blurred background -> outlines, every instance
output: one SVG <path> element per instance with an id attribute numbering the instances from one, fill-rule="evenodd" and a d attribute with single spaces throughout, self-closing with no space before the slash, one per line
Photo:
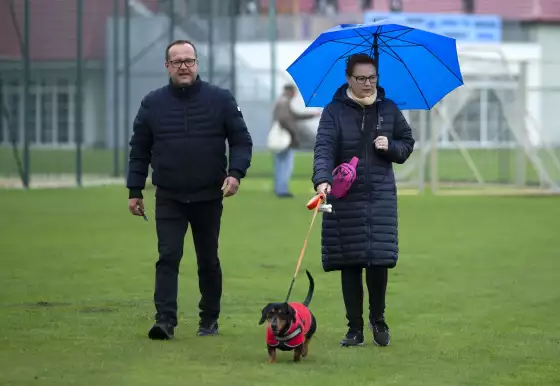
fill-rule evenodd
<path id="1" fill-rule="evenodd" d="M 272 158 L 265 145 L 271 125 L 272 107 L 284 84 L 292 81 L 285 70 L 322 31 L 341 23 L 362 23 L 388 17 L 411 26 L 425 28 L 457 39 L 465 85 L 447 96 L 431 111 L 405 111 L 418 143 L 410 161 L 396 170 L 400 186 L 420 191 L 463 188 L 526 189 L 553 192 L 560 188 L 560 27 L 560 1 L 553 0 L 155 0 L 0 0 L 0 187 L 76 186 L 115 183 L 123 185 L 133 120 L 143 95 L 167 82 L 164 53 L 166 45 L 174 39 L 190 39 L 198 46 L 201 78 L 231 90 L 242 109 L 255 145 L 255 156 L 249 176 L 272 180 Z M 309 181 L 312 170 L 312 151 L 318 119 L 304 122 L 304 148 L 298 152 L 294 179 Z M 305 110 L 302 98 L 295 98 L 294 109 Z"/>

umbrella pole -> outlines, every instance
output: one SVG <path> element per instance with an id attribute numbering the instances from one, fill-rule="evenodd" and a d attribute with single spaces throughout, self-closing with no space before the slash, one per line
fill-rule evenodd
<path id="1" fill-rule="evenodd" d="M 375 65 L 379 76 L 379 61 L 378 42 L 378 35 L 376 34 L 374 34 L 374 42 L 373 46 L 374 52 L 374 57 Z"/>

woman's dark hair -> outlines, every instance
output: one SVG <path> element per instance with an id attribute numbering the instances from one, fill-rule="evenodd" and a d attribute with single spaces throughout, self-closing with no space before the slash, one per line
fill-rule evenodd
<path id="1" fill-rule="evenodd" d="M 377 68 L 376 63 L 374 59 L 368 55 L 364 53 L 359 53 L 361 54 L 355 54 L 350 56 L 347 60 L 346 70 L 346 74 L 348 77 L 352 76 L 355 66 L 359 64 L 372 64 L 377 71 Z"/>

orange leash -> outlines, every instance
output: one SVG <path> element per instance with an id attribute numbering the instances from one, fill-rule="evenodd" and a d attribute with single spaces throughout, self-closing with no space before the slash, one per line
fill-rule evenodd
<path id="1" fill-rule="evenodd" d="M 308 230 L 307 235 L 304 241 L 303 247 L 300 253 L 295 272 L 291 282 L 287 296 L 285 302 L 287 303 L 289 298 L 299 270 L 307 245 L 317 214 L 321 205 L 320 204 L 324 199 L 324 195 L 321 194 L 315 197 L 308 203 L 307 207 L 311 209 L 310 204 L 313 200 L 313 204 L 315 204 L 315 207 L 312 218 L 311 223 Z"/>

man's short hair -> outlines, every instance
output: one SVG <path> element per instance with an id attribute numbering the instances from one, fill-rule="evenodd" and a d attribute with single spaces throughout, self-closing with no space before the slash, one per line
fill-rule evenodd
<path id="1" fill-rule="evenodd" d="M 287 84 L 283 86 L 284 92 L 296 92 L 296 86 L 293 84 Z"/>
<path id="2" fill-rule="evenodd" d="M 166 47 L 165 56 L 165 60 L 168 61 L 169 57 L 169 52 L 170 48 L 176 45 L 182 45 L 187 44 L 192 46 L 195 53 L 195 57 L 199 56 L 198 55 L 197 50 L 194 44 L 194 43 L 189 40 L 176 40 L 172 42 Z"/>

